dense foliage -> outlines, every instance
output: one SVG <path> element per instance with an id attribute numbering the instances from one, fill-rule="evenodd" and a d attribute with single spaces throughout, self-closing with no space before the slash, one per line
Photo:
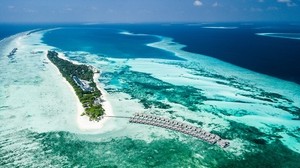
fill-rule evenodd
<path id="1" fill-rule="evenodd" d="M 95 82 L 93 80 L 93 72 L 88 66 L 84 65 L 76 65 L 66 60 L 62 59 L 58 57 L 58 53 L 54 51 L 48 51 L 47 57 L 48 57 L 50 61 L 56 65 L 63 76 L 72 86 L 74 89 L 80 101 L 83 105 L 85 108 L 85 114 L 89 116 L 91 120 L 96 120 L 104 114 L 104 110 L 102 106 L 94 104 L 94 102 L 97 98 L 101 96 L 101 92 L 97 89 Z M 90 92 L 86 92 L 81 89 L 74 81 L 71 77 L 76 76 L 79 78 L 90 82 L 90 86 L 94 88 L 94 91 Z"/>

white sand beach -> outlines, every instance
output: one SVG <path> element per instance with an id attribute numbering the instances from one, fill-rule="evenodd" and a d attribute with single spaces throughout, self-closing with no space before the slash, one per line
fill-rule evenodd
<path id="1" fill-rule="evenodd" d="M 110 119 L 106 117 L 103 118 L 99 121 L 90 121 L 89 117 L 85 115 L 81 115 L 84 113 L 84 109 L 82 104 L 79 100 L 72 86 L 67 82 L 65 78 L 63 78 L 64 83 L 69 86 L 69 90 L 75 98 L 76 96 L 77 116 L 77 122 L 78 128 L 82 131 L 97 131 L 97 132 L 103 127 L 104 123 L 108 121 Z M 93 79 L 96 84 L 98 89 L 100 90 L 102 94 L 101 99 L 103 100 L 102 107 L 103 107 L 105 111 L 105 115 L 111 116 L 113 115 L 113 111 L 110 102 L 106 99 L 107 92 L 103 89 L 98 80 L 100 76 L 100 73 L 94 73 Z M 81 64 L 78 62 L 74 61 L 67 59 L 67 58 L 64 54 L 59 52 L 58 55 L 61 59 L 67 60 L 73 63 L 74 64 Z M 58 74 L 61 75 L 57 67 L 56 69 Z M 43 52 L 47 54 L 47 51 L 45 51 Z M 47 58 L 49 62 L 51 61 Z M 54 63 L 53 66 L 55 66 Z"/>
<path id="2" fill-rule="evenodd" d="M 82 114 L 84 111 L 84 109 L 82 105 L 78 99 L 77 100 L 77 108 L 78 112 L 77 119 L 77 123 L 80 130 L 86 131 L 90 131 L 97 130 L 101 129 L 104 125 L 110 118 L 105 117 L 103 118 L 99 121 L 90 121 L 88 116 Z M 103 89 L 98 81 L 100 75 L 99 73 L 95 73 L 93 79 L 94 77 L 94 81 L 96 84 L 98 89 L 101 91 L 102 95 L 101 97 L 103 101 L 102 106 L 103 107 L 105 111 L 105 115 L 110 116 L 111 116 L 113 115 L 113 111 L 110 103 L 107 99 L 106 96 L 107 92 Z M 73 89 L 70 84 L 70 89 L 75 95 L 76 96 L 74 89 Z"/>

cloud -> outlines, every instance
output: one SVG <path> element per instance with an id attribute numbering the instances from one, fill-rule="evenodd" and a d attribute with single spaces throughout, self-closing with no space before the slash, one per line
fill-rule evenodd
<path id="1" fill-rule="evenodd" d="M 218 2 L 216 2 L 212 4 L 213 7 L 217 7 L 220 6 Z"/>
<path id="2" fill-rule="evenodd" d="M 195 0 L 193 4 L 195 5 L 193 6 L 202 6 L 204 4 L 199 0 Z"/>
<path id="3" fill-rule="evenodd" d="M 279 8 L 274 6 L 270 6 L 266 9 L 270 11 L 275 11 L 279 10 Z"/>
<path id="4" fill-rule="evenodd" d="M 15 6 L 11 5 L 10 6 L 9 4 L 8 9 L 15 9 Z"/>
<path id="5" fill-rule="evenodd" d="M 297 4 L 293 2 L 291 1 L 293 0 L 277 0 L 278 3 L 284 3 L 289 7 L 293 7 L 297 6 Z"/>
<path id="6" fill-rule="evenodd" d="M 289 7 L 293 7 L 297 6 L 297 4 L 293 2 L 289 2 L 291 3 L 287 3 L 288 8 Z"/>
<path id="7" fill-rule="evenodd" d="M 93 6 L 92 5 L 91 10 L 95 11 L 99 9 L 98 8 Z"/>
<path id="8" fill-rule="evenodd" d="M 38 11 L 33 9 L 27 8 L 23 8 L 23 10 L 26 14 L 27 13 L 33 14 L 38 12 Z"/>
<path id="9" fill-rule="evenodd" d="M 63 10 L 67 11 L 73 11 L 73 9 L 69 7 L 68 7 Z"/>
<path id="10" fill-rule="evenodd" d="M 261 8 L 255 8 L 254 7 L 250 8 L 250 11 L 253 12 L 262 12 L 264 10 Z"/>
<path id="11" fill-rule="evenodd" d="M 282 3 L 290 3 L 292 1 L 290 0 L 277 0 L 277 2 Z"/>

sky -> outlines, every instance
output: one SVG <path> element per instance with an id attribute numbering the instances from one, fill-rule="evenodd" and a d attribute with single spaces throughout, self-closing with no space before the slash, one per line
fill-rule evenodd
<path id="1" fill-rule="evenodd" d="M 157 22 L 166 22 L 170 23 L 181 22 L 238 22 L 261 21 L 285 21 L 300 22 L 300 0 L 0 0 L 0 23 L 88 23 L 134 23 Z"/>

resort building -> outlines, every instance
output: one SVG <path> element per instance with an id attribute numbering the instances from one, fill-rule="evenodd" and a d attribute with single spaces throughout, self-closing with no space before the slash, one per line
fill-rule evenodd
<path id="1" fill-rule="evenodd" d="M 73 79 L 76 84 L 85 92 L 92 92 L 93 90 L 93 89 L 89 84 L 89 82 L 81 79 L 76 76 L 73 76 Z"/>
<path id="2" fill-rule="evenodd" d="M 99 97 L 95 99 L 93 103 L 95 105 L 101 105 L 103 101 L 101 98 L 102 97 Z"/>
<path id="3" fill-rule="evenodd" d="M 100 73 L 100 71 L 96 68 L 92 66 L 89 66 L 90 69 L 95 73 Z"/>

